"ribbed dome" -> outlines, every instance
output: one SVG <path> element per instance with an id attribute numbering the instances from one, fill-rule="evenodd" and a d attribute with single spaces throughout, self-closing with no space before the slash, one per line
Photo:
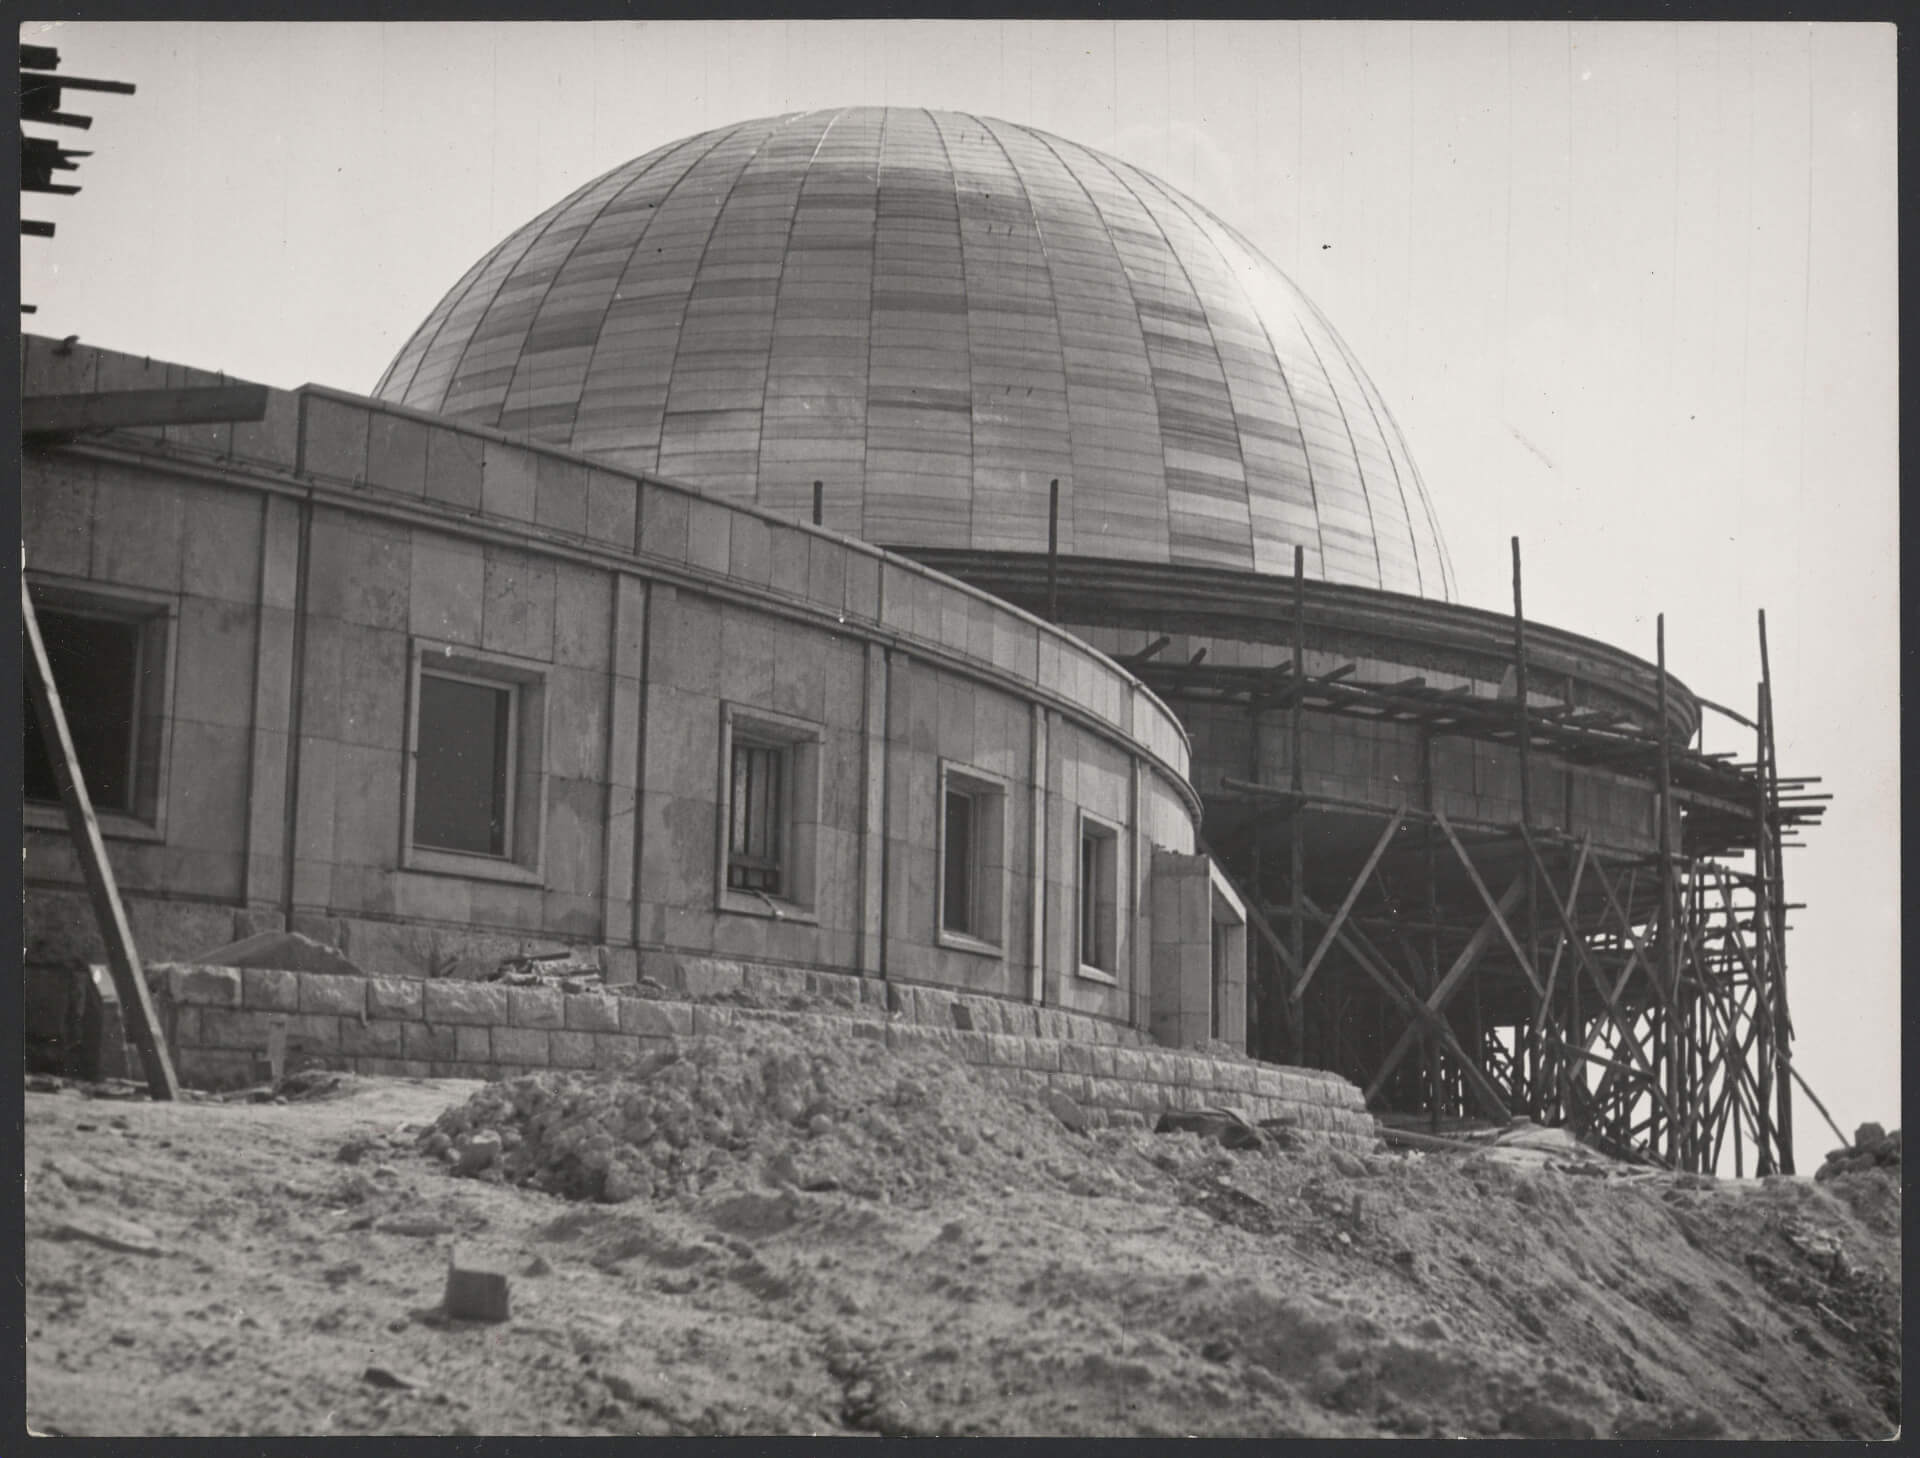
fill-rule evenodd
<path id="1" fill-rule="evenodd" d="M 1317 309 L 1243 238 L 1190 198 L 1127 163 L 1030 128 L 953 112 L 853 107 L 750 121 L 669 144 L 604 175 L 516 231 L 471 268 L 402 349 L 375 391 L 389 401 L 528 436 L 803 519 L 823 479 L 828 524 L 882 545 L 1044 552 L 1049 480 L 1061 481 L 1060 549 L 1080 555 L 1290 572 L 1293 544 L 1305 545 L 1308 572 L 1331 580 L 1451 599 L 1451 573 L 1426 491 L 1379 393 Z"/>

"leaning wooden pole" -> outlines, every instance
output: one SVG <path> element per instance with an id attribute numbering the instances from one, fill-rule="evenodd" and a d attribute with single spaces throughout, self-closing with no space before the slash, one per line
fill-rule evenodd
<path id="1" fill-rule="evenodd" d="M 107 955 L 111 974 L 144 1067 L 151 1096 L 158 1101 L 178 1098 L 178 1083 L 158 1022 L 84 780 L 36 617 L 29 588 L 23 574 L 21 585 L 21 612 L 31 663 L 28 681 L 42 737 L 50 753 L 70 833 L 76 849 Z"/>
<path id="2" fill-rule="evenodd" d="M 1674 884 L 1674 848 L 1672 842 L 1672 809 L 1664 614 L 1656 618 L 1657 682 L 1658 850 L 1661 866 L 1661 974 L 1667 990 L 1667 1012 L 1656 1048 L 1663 1057 L 1667 1094 L 1666 1155 L 1670 1165 L 1681 1161 L 1685 1119 L 1681 1110 L 1676 1039 L 1679 1033 L 1676 1001 L 1679 981 L 1679 929 Z"/>
<path id="3" fill-rule="evenodd" d="M 1289 821 L 1290 937 L 1294 971 L 1305 966 L 1304 851 L 1303 801 L 1304 791 L 1303 754 L 1304 644 L 1304 548 L 1296 543 L 1294 550 L 1294 578 L 1292 644 L 1292 695 L 1289 731 L 1290 787 L 1296 798 Z M 1289 979 L 1288 1016 L 1292 1061 L 1296 1066 L 1305 1062 L 1304 1001 L 1293 989 L 1293 979 Z"/>
<path id="4" fill-rule="evenodd" d="M 1765 780 L 1769 818 L 1763 850 L 1772 860 L 1770 880 L 1773 957 L 1771 970 L 1774 1053 L 1783 1068 L 1790 1068 L 1788 1050 L 1792 1038 L 1786 986 L 1784 865 L 1780 839 L 1777 746 L 1765 613 L 1763 608 L 1758 612 L 1765 760 L 1759 769 Z M 1791 1078 L 1783 1075 L 1776 1077 L 1777 1114 L 1776 1125 L 1781 1172 L 1794 1174 Z"/>
<path id="5" fill-rule="evenodd" d="M 1516 680 L 1517 734 L 1521 824 L 1525 831 L 1533 828 L 1528 673 L 1523 604 L 1520 538 L 1511 537 L 1513 612 L 1513 645 Z M 1542 1080 L 1540 1040 L 1531 1035 L 1531 1018 L 1516 1027 L 1514 1055 L 1514 1100 L 1537 1118 L 1545 1113 L 1538 1093 Z M 1529 862 L 1526 874 L 1525 912 L 1528 966 L 1538 965 L 1538 923 L 1537 890 L 1534 870 Z"/>

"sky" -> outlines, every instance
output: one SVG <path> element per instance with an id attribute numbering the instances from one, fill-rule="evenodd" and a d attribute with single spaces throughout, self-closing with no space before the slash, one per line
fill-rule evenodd
<path id="1" fill-rule="evenodd" d="M 1766 609 L 1783 775 L 1821 775 L 1834 798 L 1824 824 L 1787 857 L 1789 972 L 1798 1066 L 1842 1126 L 1899 1120 L 1896 35 L 1891 24 L 745 21 L 565 24 L 26 24 L 21 40 L 58 46 L 65 72 L 135 82 L 135 97 L 90 96 L 78 197 L 30 199 L 58 236 L 21 241 L 29 328 L 287 387 L 312 382 L 365 392 L 446 289 L 499 238 L 587 180 L 662 143 L 737 120 L 814 107 L 881 103 L 960 109 L 1039 127 L 1121 156 L 1188 192 L 1252 239 L 1333 321 L 1390 403 L 1435 501 L 1465 603 L 1511 610 L 1509 536 L 1522 538 L 1527 616 L 1653 658 L 1656 613 L 1665 613 L 1669 666 L 1697 694 L 1751 714 L 1759 669 L 1755 613 Z M 1835 1141 L 1803 1098 L 1795 1104 L 1799 1162 L 1809 1170 Z M 1705 747 L 1751 753 L 1751 733 L 1710 715 Z"/>

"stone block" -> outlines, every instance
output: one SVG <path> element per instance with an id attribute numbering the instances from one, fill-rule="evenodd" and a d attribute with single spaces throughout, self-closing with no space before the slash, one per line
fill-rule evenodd
<path id="1" fill-rule="evenodd" d="M 172 964 L 166 967 L 166 993 L 177 1003 L 212 1007 L 237 1008 L 243 1005 L 241 969 Z"/>
<path id="2" fill-rule="evenodd" d="M 329 1014 L 339 1016 L 364 1017 L 366 1006 L 366 979 L 362 977 L 313 973 L 300 973 L 300 1011 L 308 1013 Z"/>
<path id="3" fill-rule="evenodd" d="M 591 471 L 588 477 L 586 527 L 588 536 L 624 551 L 631 551 L 634 545 L 637 510 L 637 484 L 631 479 L 602 471 Z"/>
<path id="4" fill-rule="evenodd" d="M 250 1052 L 200 1047 L 181 1048 L 175 1060 L 176 1074 L 181 1082 L 190 1087 L 212 1090 L 244 1087 L 255 1082 L 256 1061 L 261 1055 Z"/>
<path id="5" fill-rule="evenodd" d="M 485 443 L 481 438 L 453 430 L 435 429 L 430 431 L 427 450 L 426 496 L 465 511 L 478 511 L 482 504 L 483 454 Z"/>
<path id="6" fill-rule="evenodd" d="M 595 1034 L 591 1032 L 562 1030 L 548 1033 L 548 1049 L 550 1065 L 555 1068 L 588 1069 L 596 1066 Z"/>
<path id="7" fill-rule="evenodd" d="M 456 1062 L 488 1064 L 493 1058 L 491 1035 L 493 1030 L 484 1026 L 456 1025 L 454 1029 Z"/>
<path id="8" fill-rule="evenodd" d="M 628 1035 L 665 1038 L 690 1036 L 693 1031 L 692 1008 L 682 1003 L 627 997 L 618 999 L 618 1015 L 622 1032 Z"/>
<path id="9" fill-rule="evenodd" d="M 294 1012 L 299 1008 L 299 976 L 296 972 L 277 969 L 248 967 L 240 969 L 243 1005 L 249 1008 L 273 1011 Z"/>
<path id="10" fill-rule="evenodd" d="M 692 1008 L 694 1034 L 702 1036 L 711 1036 L 735 1022 L 735 1009 L 703 1005 L 697 1005 Z"/>
<path id="11" fill-rule="evenodd" d="M 542 454 L 535 458 L 535 476 L 536 488 L 535 519 L 540 526 L 578 536 L 587 534 L 588 468 L 583 464 L 559 459 Z"/>
<path id="12" fill-rule="evenodd" d="M 403 1023 L 389 1021 L 363 1021 L 346 1017 L 339 1022 L 339 1045 L 342 1052 L 351 1056 L 398 1059 L 403 1053 Z"/>
<path id="13" fill-rule="evenodd" d="M 989 1057 L 995 1065 L 1018 1068 L 1026 1066 L 1026 1043 L 1021 1037 L 1009 1034 L 988 1034 Z"/>
<path id="14" fill-rule="evenodd" d="M 745 990 L 745 970 L 737 963 L 702 958 L 685 960 L 681 965 L 681 985 L 691 999 L 716 998 Z M 711 880 L 711 872 L 705 872 L 706 879 Z"/>
<path id="15" fill-rule="evenodd" d="M 381 1019 L 418 1020 L 423 1014 L 424 984 L 420 979 L 400 977 L 375 977 L 366 979 L 366 1009 L 368 1016 Z"/>
<path id="16" fill-rule="evenodd" d="M 557 1029 L 566 1027 L 564 994 L 556 989 L 531 987 L 510 987 L 506 990 L 510 1024 L 517 1028 Z"/>
<path id="17" fill-rule="evenodd" d="M 507 1024 L 510 1020 L 506 988 L 473 982 L 440 979 L 426 982 L 423 987 L 423 1015 L 428 1022 L 469 1025 Z"/>
<path id="18" fill-rule="evenodd" d="M 336 1016 L 314 1012 L 287 1016 L 287 1047 L 289 1054 L 326 1055 L 337 1054 L 341 1050 L 343 1020 Z"/>
<path id="19" fill-rule="evenodd" d="M 421 422 L 379 412 L 370 419 L 366 471 L 367 484 L 414 496 L 424 496 L 426 484 L 429 427 Z"/>
<path id="20" fill-rule="evenodd" d="M 1062 1044 L 1059 1048 L 1062 1072 L 1090 1075 L 1096 1071 L 1095 1049 L 1087 1043 L 1075 1041 Z"/>
<path id="21" fill-rule="evenodd" d="M 482 447 L 481 474 L 481 509 L 487 515 L 525 522 L 533 521 L 535 512 L 536 491 L 534 468 L 535 457 L 528 450 L 494 441 L 484 441 Z"/>
<path id="22" fill-rule="evenodd" d="M 546 1030 L 514 1027 L 496 1027 L 491 1030 L 492 1057 L 494 1062 L 519 1066 L 548 1066 L 550 1059 L 550 1035 Z"/>
<path id="23" fill-rule="evenodd" d="M 454 1027 L 420 1022 L 406 1022 L 395 1025 L 401 1027 L 403 1056 L 410 1060 L 453 1061 L 460 1055 Z"/>
<path id="24" fill-rule="evenodd" d="M 586 1032 L 619 1032 L 621 1025 L 620 999 L 612 995 L 593 993 L 564 994 L 564 1025 L 567 1029 Z"/>
<path id="25" fill-rule="evenodd" d="M 1023 1054 L 1027 1068 L 1048 1072 L 1058 1072 L 1062 1067 L 1062 1048 L 1059 1042 L 1050 1038 L 1042 1037 L 1024 1040 Z"/>
<path id="26" fill-rule="evenodd" d="M 1153 1077 L 1147 1054 L 1144 1050 L 1117 1048 L 1113 1051 L 1115 1076 L 1122 1079 L 1137 1080 Z"/>

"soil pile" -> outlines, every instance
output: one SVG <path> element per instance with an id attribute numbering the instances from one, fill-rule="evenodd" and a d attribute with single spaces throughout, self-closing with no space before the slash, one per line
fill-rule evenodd
<path id="1" fill-rule="evenodd" d="M 607 1203 L 699 1194 L 719 1185 L 759 1184 L 923 1204 L 962 1174 L 970 1181 L 1034 1181 L 1077 1195 L 1115 1191 L 1126 1176 L 1150 1174 L 1138 1161 L 1088 1162 L 1085 1147 L 1056 1112 L 1015 1101 L 979 1082 L 962 1063 L 934 1050 L 893 1050 L 865 1040 L 843 1048 L 821 1048 L 780 1024 L 743 1024 L 732 1037 L 691 1039 L 628 1074 L 542 1072 L 488 1085 L 442 1115 L 419 1143 L 464 1174 Z"/>
<path id="2" fill-rule="evenodd" d="M 357 1077 L 308 1100 L 171 1104 L 30 1090 L 26 1102 L 26 1346 L 29 1425 L 54 1433 L 940 1434 L 1860 1438 L 1890 1435 L 1899 1422 L 1900 1185 L 1889 1168 L 1740 1182 L 1650 1173 L 1596 1177 L 1575 1160 L 1402 1150 L 1371 1155 L 1140 1130 L 1075 1131 L 1059 1112 L 949 1059 L 765 1022 L 689 1040 L 633 1077 L 546 1074 L 489 1085 Z M 512 1320 L 492 1326 L 448 1320 L 438 1303 L 455 1253 L 462 1265 L 511 1273 Z"/>

